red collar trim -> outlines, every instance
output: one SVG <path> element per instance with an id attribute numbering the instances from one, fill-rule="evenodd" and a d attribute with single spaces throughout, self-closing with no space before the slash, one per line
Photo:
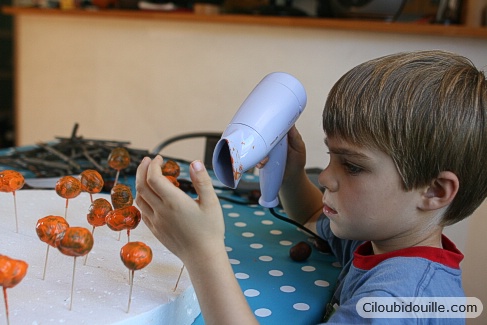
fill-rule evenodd
<path id="1" fill-rule="evenodd" d="M 427 259 L 431 261 L 439 263 L 452 268 L 459 269 L 460 267 L 460 263 L 464 256 L 456 247 L 454 243 L 449 240 L 446 236 L 442 235 L 442 244 L 443 248 L 439 248 L 423 246 L 410 247 L 386 253 L 374 255 L 371 242 L 368 241 L 359 246 L 354 253 L 354 259 L 353 263 L 355 267 L 366 270 L 369 270 L 376 266 L 383 261 L 395 257 L 418 257 Z"/>

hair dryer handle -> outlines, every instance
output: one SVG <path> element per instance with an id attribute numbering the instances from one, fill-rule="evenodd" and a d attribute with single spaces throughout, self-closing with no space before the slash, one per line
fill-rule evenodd
<path id="1" fill-rule="evenodd" d="M 278 193 L 282 183 L 286 164 L 288 142 L 286 134 L 275 147 L 270 151 L 268 156 L 269 160 L 259 173 L 261 196 L 259 199 L 259 204 L 264 207 L 269 208 L 275 207 L 279 204 Z"/>

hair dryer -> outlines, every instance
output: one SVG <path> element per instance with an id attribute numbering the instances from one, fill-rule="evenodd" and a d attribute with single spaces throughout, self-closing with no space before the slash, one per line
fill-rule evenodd
<path id="1" fill-rule="evenodd" d="M 268 75 L 256 86 L 243 103 L 223 133 L 214 150 L 212 162 L 216 177 L 227 187 L 236 188 L 243 174 L 265 158 L 269 156 L 269 160 L 259 173 L 261 196 L 258 203 L 263 207 L 272 208 L 279 204 L 278 195 L 279 189 L 282 183 L 287 155 L 287 133 L 297 120 L 304 109 L 307 101 L 306 91 L 300 82 L 288 73 L 276 72 Z"/>

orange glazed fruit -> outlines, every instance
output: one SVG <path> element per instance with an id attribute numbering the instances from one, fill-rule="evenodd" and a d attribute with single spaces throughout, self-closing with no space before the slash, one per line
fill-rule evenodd
<path id="1" fill-rule="evenodd" d="M 130 206 L 124 208 L 112 210 L 106 216 L 106 223 L 109 228 L 114 231 L 120 231 L 125 229 L 129 230 L 137 227 L 141 220 L 141 214 L 139 210 L 134 206 Z"/>
<path id="2" fill-rule="evenodd" d="M 94 200 L 90 206 L 89 211 L 87 215 L 87 220 L 89 224 L 95 227 L 102 226 L 106 224 L 106 216 L 109 212 L 113 210 L 111 204 L 106 199 L 102 198 L 97 198 L 99 199 Z"/>
<path id="3" fill-rule="evenodd" d="M 152 252 L 151 248 L 144 243 L 136 241 L 134 242 L 130 242 L 126 244 L 121 248 L 120 255 L 122 261 L 127 268 L 133 271 L 141 269 L 147 266 L 152 260 Z"/>
<path id="4" fill-rule="evenodd" d="M 103 189 L 104 181 L 101 175 L 98 171 L 89 169 L 84 171 L 80 174 L 81 190 L 87 192 L 91 194 L 99 193 Z"/>
<path id="5" fill-rule="evenodd" d="M 36 225 L 36 232 L 40 240 L 46 243 L 51 246 L 56 247 L 56 242 L 59 236 L 63 234 L 69 227 L 68 223 L 63 217 L 50 215 L 43 218 L 39 219 Z"/>
<path id="6" fill-rule="evenodd" d="M 60 178 L 57 182 L 55 186 L 56 193 L 60 196 L 64 198 L 69 199 L 77 197 L 81 192 L 81 184 L 80 180 L 72 176 L 65 176 Z"/>
<path id="7" fill-rule="evenodd" d="M 175 161 L 171 160 L 170 160 L 168 161 L 167 161 L 161 169 L 162 169 L 162 171 L 163 175 L 168 176 L 172 176 L 176 178 L 180 175 L 180 167 Z"/>
<path id="8" fill-rule="evenodd" d="M 4 289 L 11 288 L 18 284 L 25 276 L 27 272 L 28 264 L 21 260 L 16 260 L 4 255 L 0 255 L 0 284 Z"/>
<path id="9" fill-rule="evenodd" d="M 75 257 L 79 256 L 83 256 L 89 253 L 93 247 L 94 241 L 92 234 L 88 229 L 81 227 L 69 227 L 65 232 L 58 237 L 57 242 L 57 247 L 59 251 L 66 255 Z"/>
<path id="10" fill-rule="evenodd" d="M 130 157 L 129 153 L 126 148 L 121 147 L 117 147 L 119 148 L 114 148 L 111 152 L 108 158 L 108 165 L 112 168 L 116 170 L 120 170 L 126 168 L 130 163 Z"/>
<path id="11" fill-rule="evenodd" d="M 21 173 L 14 170 L 3 170 L 5 171 L 0 171 L 0 192 L 13 192 L 18 190 L 22 188 L 25 183 L 25 181 L 24 177 Z"/>
<path id="12" fill-rule="evenodd" d="M 130 206 L 133 204 L 133 196 L 130 187 L 126 185 L 122 184 L 117 184 L 112 188 L 111 193 L 111 198 L 112 204 L 114 209 L 117 209 Z"/>

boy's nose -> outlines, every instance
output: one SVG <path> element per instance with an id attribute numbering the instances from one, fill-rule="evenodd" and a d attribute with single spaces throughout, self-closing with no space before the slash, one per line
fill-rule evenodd
<path id="1" fill-rule="evenodd" d="M 332 172 L 330 171 L 330 167 L 328 166 L 321 172 L 318 178 L 318 182 L 320 186 L 324 187 L 327 191 L 334 192 L 338 190 L 338 183 Z"/>

